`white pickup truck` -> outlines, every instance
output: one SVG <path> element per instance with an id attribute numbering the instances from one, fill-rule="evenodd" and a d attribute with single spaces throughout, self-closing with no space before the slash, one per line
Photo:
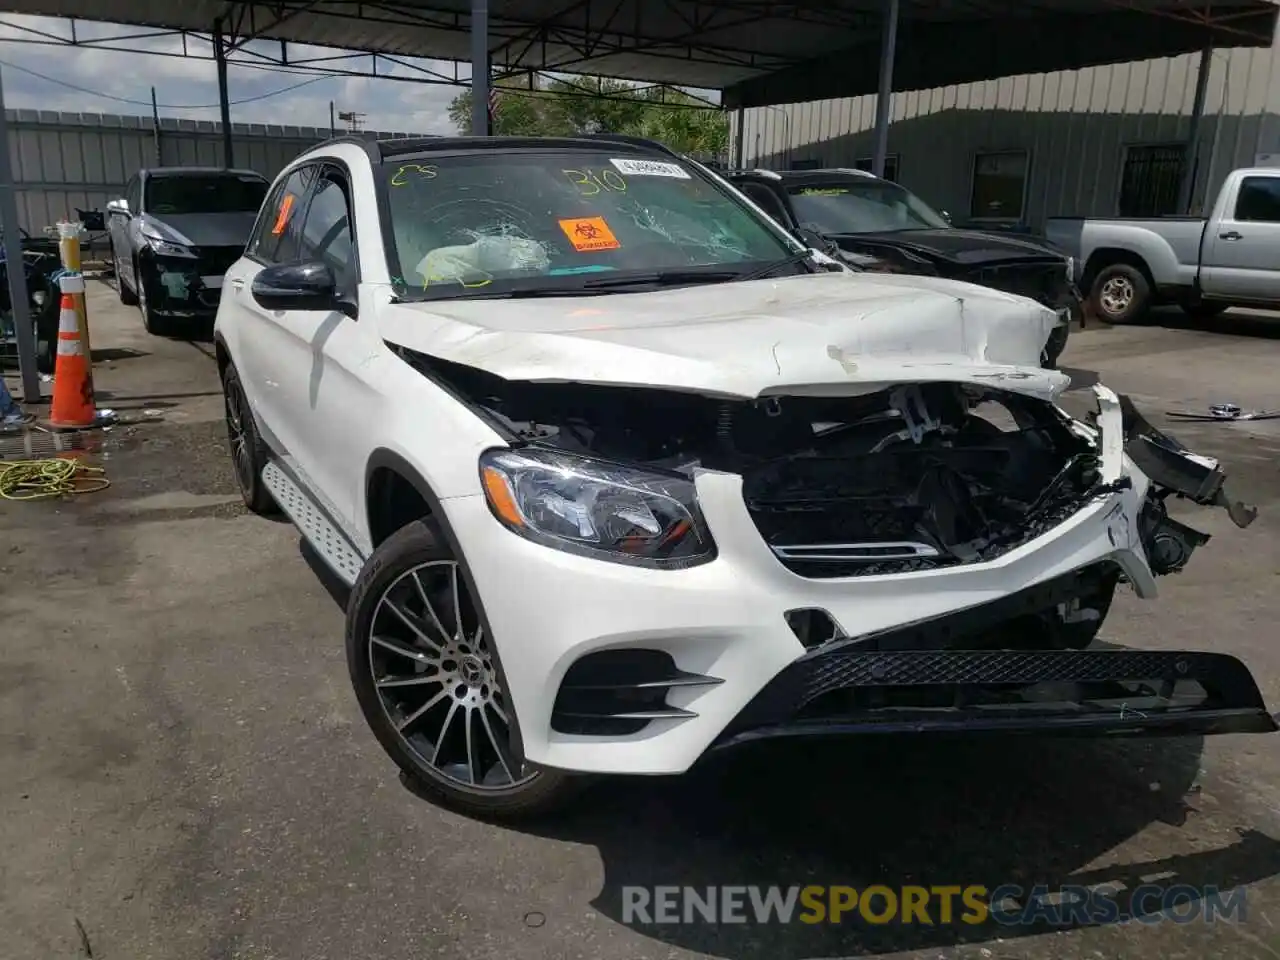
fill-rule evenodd
<path id="1" fill-rule="evenodd" d="M 1077 284 L 1087 295 L 1093 314 L 1108 324 L 1135 319 L 1156 303 L 1176 303 L 1195 318 L 1212 318 L 1233 305 L 1280 309 L 1280 168 L 1249 168 L 1232 171 L 1225 180 L 1208 219 L 1181 217 L 1126 219 L 1098 218 L 1050 218 L 1046 225 L 1046 239 L 1074 257 Z"/>

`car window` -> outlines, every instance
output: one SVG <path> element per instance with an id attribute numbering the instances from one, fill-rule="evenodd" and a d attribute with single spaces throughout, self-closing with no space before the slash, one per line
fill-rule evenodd
<path id="1" fill-rule="evenodd" d="M 810 182 L 790 188 L 788 192 L 799 225 L 822 234 L 885 232 L 918 229 L 946 229 L 949 225 L 941 216 L 916 196 L 898 185 L 885 181 L 851 177 L 830 182 Z"/>
<path id="2" fill-rule="evenodd" d="M 351 226 L 350 211 L 345 185 L 339 174 L 326 171 L 317 184 L 308 208 L 301 234 L 301 259 L 324 261 L 334 272 L 340 289 L 349 292 L 353 291 L 358 278 Z"/>
<path id="3" fill-rule="evenodd" d="M 131 178 L 126 186 L 124 197 L 129 206 L 130 212 L 135 215 L 140 211 L 140 178 L 136 175 Z"/>
<path id="4" fill-rule="evenodd" d="M 746 183 L 740 185 L 740 189 L 754 202 L 758 205 L 768 214 L 784 226 L 789 225 L 789 218 L 781 201 L 771 188 L 760 184 Z"/>
<path id="5" fill-rule="evenodd" d="M 1243 221 L 1280 223 L 1280 177 L 1245 177 L 1242 181 L 1235 208 L 1235 219 Z"/>
<path id="6" fill-rule="evenodd" d="M 273 193 L 268 203 L 261 211 L 247 249 L 250 255 L 265 263 L 279 263 L 295 261 L 301 258 L 300 229 L 307 190 L 316 172 L 315 166 L 305 166 L 292 172 Z"/>
<path id="7" fill-rule="evenodd" d="M 498 295 L 506 287 L 582 288 L 585 275 L 605 273 L 640 276 L 669 270 L 746 273 L 790 256 L 794 251 L 770 224 L 699 171 L 672 158 L 660 160 L 590 149 L 490 150 L 458 154 L 431 154 L 424 158 L 389 158 L 382 169 L 390 216 L 389 257 L 394 284 L 403 296 L 433 298 L 476 293 Z"/>
<path id="8" fill-rule="evenodd" d="M 232 213 L 249 213 L 258 211 L 270 185 L 263 179 L 248 175 L 215 174 L 211 175 L 177 174 L 153 176 L 148 179 L 145 190 L 146 211 L 157 216 L 176 215 Z"/>

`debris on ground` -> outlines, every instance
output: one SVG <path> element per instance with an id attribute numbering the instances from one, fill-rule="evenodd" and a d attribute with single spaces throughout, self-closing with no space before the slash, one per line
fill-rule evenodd
<path id="1" fill-rule="evenodd" d="M 103 468 L 88 466 L 78 459 L 68 458 L 17 461 L 0 467 L 0 500 L 24 501 L 47 499 L 99 491 L 105 489 L 110 483 Z"/>
<path id="2" fill-rule="evenodd" d="M 1189 422 L 1225 422 L 1267 420 L 1280 418 L 1280 411 L 1254 410 L 1245 411 L 1236 403 L 1220 403 L 1209 405 L 1207 414 L 1190 411 L 1167 411 L 1166 416 L 1172 419 Z"/>

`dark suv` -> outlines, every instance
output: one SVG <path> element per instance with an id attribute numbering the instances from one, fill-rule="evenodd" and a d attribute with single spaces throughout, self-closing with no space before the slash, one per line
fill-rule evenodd
<path id="1" fill-rule="evenodd" d="M 1033 299 L 1058 312 L 1060 322 L 1044 348 L 1042 364 L 1053 368 L 1066 345 L 1071 317 L 1079 314 L 1080 298 L 1073 284 L 1070 258 L 1041 243 L 1012 235 L 959 229 L 905 188 L 862 171 L 839 169 L 778 172 L 752 169 L 727 173 L 726 177 L 767 213 L 812 246 L 825 250 L 856 269 L 935 276 L 970 282 Z"/>

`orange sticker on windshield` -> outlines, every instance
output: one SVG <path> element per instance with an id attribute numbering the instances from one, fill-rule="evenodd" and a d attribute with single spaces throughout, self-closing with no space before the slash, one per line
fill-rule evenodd
<path id="1" fill-rule="evenodd" d="M 279 235 L 284 231 L 294 204 L 294 195 L 288 193 L 283 199 L 278 215 L 272 230 L 272 235 Z"/>
<path id="2" fill-rule="evenodd" d="M 580 252 L 586 252 L 618 249 L 620 244 L 602 217 L 588 217 L 582 218 L 562 219 L 558 221 L 561 228 L 575 249 Z"/>

